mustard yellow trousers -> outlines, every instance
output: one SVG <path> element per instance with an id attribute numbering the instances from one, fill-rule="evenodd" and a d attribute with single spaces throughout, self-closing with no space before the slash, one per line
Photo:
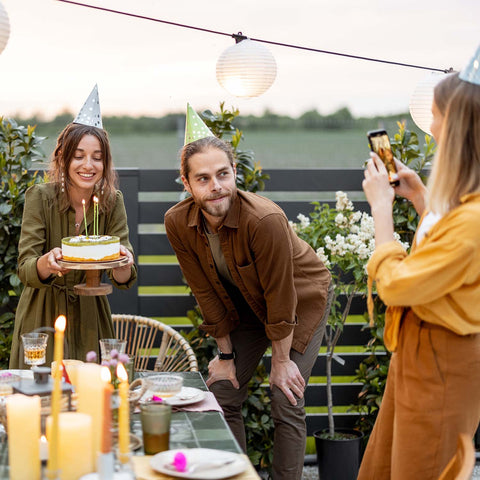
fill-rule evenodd
<path id="1" fill-rule="evenodd" d="M 455 452 L 458 433 L 466 433 L 473 438 L 480 419 L 480 334 L 460 336 L 447 329 L 421 320 L 410 310 L 402 321 L 398 347 L 391 360 L 383 401 L 359 471 L 358 480 L 436 480 Z"/>

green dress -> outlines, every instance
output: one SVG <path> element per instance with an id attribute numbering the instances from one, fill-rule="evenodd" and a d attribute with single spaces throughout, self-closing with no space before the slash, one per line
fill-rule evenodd
<path id="1" fill-rule="evenodd" d="M 66 315 L 65 348 L 64 358 L 85 360 L 86 352 L 99 350 L 99 338 L 112 338 L 114 334 L 109 304 L 106 296 L 77 296 L 72 288 L 79 283 L 85 283 L 85 270 L 72 270 L 62 277 L 52 275 L 43 281 L 38 276 L 36 265 L 38 258 L 55 247 L 61 247 L 61 238 L 75 235 L 75 212 L 73 208 L 60 214 L 53 184 L 46 183 L 32 186 L 26 192 L 18 259 L 18 274 L 24 286 L 17 308 L 10 360 L 10 368 L 29 368 L 24 362 L 20 335 L 42 327 L 53 327 L 57 317 L 62 314 Z M 122 193 L 117 190 L 115 205 L 109 213 L 99 215 L 99 233 L 119 236 L 122 244 L 133 253 L 129 238 L 127 219 Z M 106 271 L 113 285 L 121 289 L 129 289 L 136 282 L 137 270 L 134 264 L 130 280 L 125 284 L 119 284 L 114 280 L 111 269 Z M 47 366 L 53 359 L 53 335 L 50 333 L 47 351 Z M 92 201 L 87 214 L 88 231 L 93 232 L 93 208 Z M 80 228 L 80 234 L 84 233 L 84 221 Z"/>

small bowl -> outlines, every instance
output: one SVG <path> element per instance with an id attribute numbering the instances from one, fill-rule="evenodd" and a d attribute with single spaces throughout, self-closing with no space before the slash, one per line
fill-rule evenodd
<path id="1" fill-rule="evenodd" d="M 13 393 L 12 384 L 17 382 L 20 380 L 20 376 L 10 372 L 6 371 L 0 373 L 0 396 L 9 395 Z"/>
<path id="2" fill-rule="evenodd" d="M 166 373 L 159 374 L 148 376 L 144 378 L 148 389 L 153 395 L 161 398 L 165 398 L 174 396 L 181 391 L 183 384 L 183 377 Z"/>

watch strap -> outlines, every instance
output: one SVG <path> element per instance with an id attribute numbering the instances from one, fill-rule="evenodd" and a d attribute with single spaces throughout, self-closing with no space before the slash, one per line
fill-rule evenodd
<path id="1" fill-rule="evenodd" d="M 218 350 L 218 356 L 220 360 L 231 360 L 235 358 L 235 355 L 233 351 L 230 353 L 224 353 L 220 350 Z"/>

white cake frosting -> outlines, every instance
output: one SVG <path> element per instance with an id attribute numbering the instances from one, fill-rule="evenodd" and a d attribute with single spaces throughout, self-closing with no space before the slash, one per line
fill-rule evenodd
<path id="1" fill-rule="evenodd" d="M 80 236 L 62 238 L 62 252 L 63 260 L 70 261 L 85 262 L 114 260 L 120 258 L 120 241 L 119 237 L 106 235 L 102 236 Z"/>

